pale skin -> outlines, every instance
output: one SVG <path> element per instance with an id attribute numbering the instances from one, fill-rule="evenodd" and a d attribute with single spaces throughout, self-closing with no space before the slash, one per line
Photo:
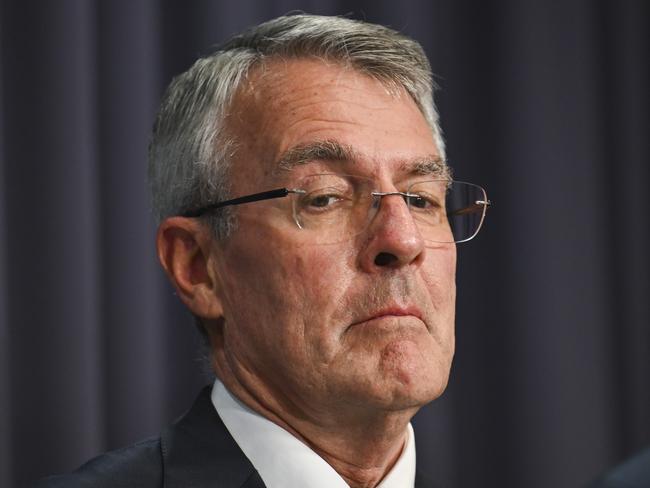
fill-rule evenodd
<path id="1" fill-rule="evenodd" d="M 446 386 L 454 350 L 454 318 L 456 249 L 454 244 L 428 245 L 422 238 L 402 198 L 386 196 L 366 232 L 338 244 L 319 245 L 308 231 L 300 229 L 292 222 L 289 198 L 237 206 L 238 227 L 226 240 L 217 243 L 197 219 L 171 217 L 161 224 L 157 239 L 160 260 L 183 302 L 206 323 L 211 342 L 215 372 L 228 389 L 245 404 L 300 438 L 332 466 L 352 487 L 376 487 L 401 455 L 408 422 L 421 406 L 440 396 Z M 334 171 L 373 178 L 379 191 L 395 191 L 404 181 L 414 178 L 414 162 L 439 155 L 430 129 L 413 100 L 404 92 L 389 91 L 380 82 L 338 64 L 314 60 L 273 61 L 253 72 L 233 102 L 228 131 L 239 143 L 232 165 L 231 185 L 234 197 L 290 185 L 302 175 Z M 317 141 L 332 141 L 354 150 L 354 160 L 312 159 L 288 171 L 277 170 L 277 164 L 290 149 Z"/>

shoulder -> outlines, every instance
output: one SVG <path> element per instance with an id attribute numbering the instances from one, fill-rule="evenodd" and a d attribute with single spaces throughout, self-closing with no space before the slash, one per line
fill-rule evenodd
<path id="1" fill-rule="evenodd" d="M 137 486 L 144 488 L 162 487 L 162 462 L 160 438 L 151 438 L 139 442 L 133 445 L 103 454 L 89 461 L 72 473 L 45 478 L 32 485 L 32 488 L 56 488 L 60 487 L 73 488 L 84 488 L 88 487 L 99 488 L 116 488 Z"/>
<path id="2" fill-rule="evenodd" d="M 147 439 L 131 446 L 104 454 L 89 461 L 73 473 L 46 478 L 36 483 L 32 488 L 124 488 L 128 487 L 149 488 L 184 488 L 188 486 L 206 488 L 217 486 L 233 488 L 263 486 L 261 479 L 254 468 L 225 427 L 211 401 L 210 395 L 211 387 L 205 387 L 190 410 L 163 431 L 160 437 Z"/>
<path id="3" fill-rule="evenodd" d="M 414 486 L 416 488 L 440 488 L 439 485 L 434 482 L 428 475 L 423 472 L 418 468 L 416 470 L 416 474 Z"/>
<path id="4" fill-rule="evenodd" d="M 608 472 L 600 479 L 588 487 L 590 488 L 641 488 L 650 486 L 650 448 L 646 448 L 635 456 L 625 461 Z"/>

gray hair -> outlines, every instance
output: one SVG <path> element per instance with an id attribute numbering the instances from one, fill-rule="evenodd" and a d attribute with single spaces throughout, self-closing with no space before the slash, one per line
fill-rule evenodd
<path id="1" fill-rule="evenodd" d="M 271 58 L 292 58 L 313 57 L 342 63 L 381 82 L 391 90 L 405 90 L 413 98 L 432 130 L 440 155 L 444 159 L 444 143 L 433 99 L 433 84 L 430 64 L 419 43 L 386 27 L 341 17 L 330 17 L 300 14 L 280 17 L 259 25 L 232 38 L 211 55 L 200 59 L 187 71 L 174 79 L 165 93 L 155 124 L 149 150 L 149 178 L 153 199 L 153 211 L 158 222 L 168 217 L 227 198 L 229 194 L 228 173 L 236 142 L 227 136 L 226 120 L 233 96 L 252 68 Z M 214 213 L 210 221 L 217 238 L 226 238 L 233 226 L 232 214 L 228 210 Z"/>

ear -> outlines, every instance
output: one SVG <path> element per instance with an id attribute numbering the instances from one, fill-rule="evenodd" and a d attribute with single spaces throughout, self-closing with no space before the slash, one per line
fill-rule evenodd
<path id="1" fill-rule="evenodd" d="M 175 287 L 180 298 L 195 316 L 207 319 L 216 319 L 222 317 L 223 309 L 218 280 L 214 270 L 210 269 L 210 258 L 214 248 L 214 240 L 210 230 L 195 219 L 180 217 L 170 217 L 160 224 L 157 234 L 156 242 L 159 259 L 167 275 Z"/>

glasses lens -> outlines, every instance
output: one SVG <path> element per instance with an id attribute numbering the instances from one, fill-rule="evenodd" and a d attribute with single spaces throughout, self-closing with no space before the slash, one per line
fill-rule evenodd
<path id="1" fill-rule="evenodd" d="M 297 182 L 295 187 L 296 193 L 292 194 L 294 219 L 299 228 L 312 232 L 312 238 L 322 244 L 336 243 L 345 241 L 364 231 L 381 206 L 381 200 L 372 196 L 375 184 L 372 180 L 356 176 L 332 174 L 319 174 L 306 177 Z M 443 180 L 419 181 L 409 186 L 404 198 L 424 240 L 437 243 L 447 243 L 467 241 L 474 237 L 480 228 L 485 212 L 487 198 L 483 189 L 473 184 Z"/>
<path id="2" fill-rule="evenodd" d="M 333 243 L 345 241 L 364 230 L 370 214 L 369 209 L 372 202 L 372 180 L 345 175 L 329 174 L 307 176 L 297 183 L 297 187 L 301 192 L 294 195 L 293 206 L 294 219 L 300 228 L 319 232 L 317 238 L 320 243 Z"/>
<path id="3" fill-rule="evenodd" d="M 468 183 L 437 180 L 414 183 L 409 189 L 408 194 L 418 196 L 407 198 L 413 216 L 425 240 L 438 243 L 463 242 L 471 239 L 478 233 L 484 217 L 487 199 L 485 192 L 481 187 Z"/>

